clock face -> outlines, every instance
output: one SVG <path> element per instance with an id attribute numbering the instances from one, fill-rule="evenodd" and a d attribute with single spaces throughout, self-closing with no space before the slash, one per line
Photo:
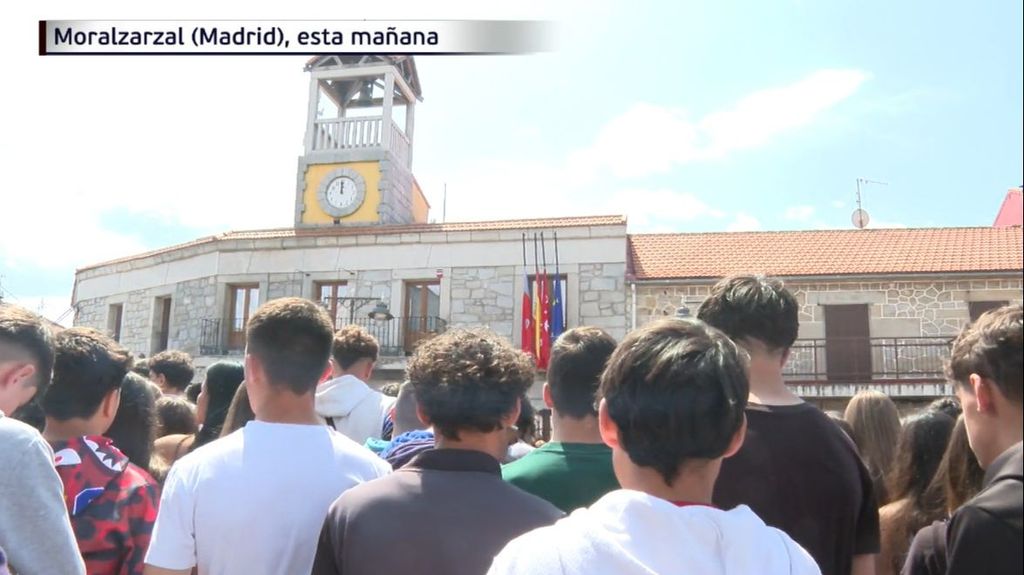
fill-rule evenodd
<path id="1" fill-rule="evenodd" d="M 326 189 L 325 198 L 328 204 L 332 207 L 339 209 L 345 209 L 351 207 L 357 199 L 358 193 L 358 188 L 356 182 L 351 178 L 344 176 L 340 176 L 333 179 Z"/>

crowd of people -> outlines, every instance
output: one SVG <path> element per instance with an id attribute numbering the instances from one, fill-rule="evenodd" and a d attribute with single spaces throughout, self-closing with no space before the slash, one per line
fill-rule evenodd
<path id="1" fill-rule="evenodd" d="M 335 331 L 326 310 L 308 299 L 282 298 L 267 302 L 249 318 L 244 362 L 219 361 L 206 367 L 198 384 L 192 358 L 177 350 L 139 359 L 100 331 L 76 326 L 53 334 L 38 316 L 10 304 L 0 305 L 0 575 L 200 575 L 385 574 L 477 575 L 738 573 L 856 575 L 1022 573 L 1022 399 L 1024 328 L 1020 304 L 989 311 L 954 340 L 946 373 L 957 394 L 902 415 L 892 399 L 876 391 L 860 392 L 842 413 L 826 413 L 794 394 L 782 374 L 799 329 L 797 301 L 778 279 L 738 275 L 718 282 L 693 319 L 664 319 L 632 331 L 619 343 L 596 326 L 569 329 L 553 343 L 541 395 L 552 416 L 550 440 L 536 441 L 529 391 L 535 380 L 534 359 L 487 329 L 452 329 L 422 342 L 408 360 L 405 382 L 377 391 L 370 384 L 380 349 L 372 336 L 355 325 Z"/>

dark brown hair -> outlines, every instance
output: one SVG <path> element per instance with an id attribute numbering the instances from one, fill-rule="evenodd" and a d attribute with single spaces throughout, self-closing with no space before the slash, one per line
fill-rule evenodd
<path id="1" fill-rule="evenodd" d="M 379 352 L 379 345 L 376 339 L 366 330 L 358 325 L 347 325 L 338 330 L 334 335 L 332 346 L 332 357 L 341 369 L 346 370 L 361 359 L 369 359 L 376 362 Z"/>
<path id="2" fill-rule="evenodd" d="M 709 297 L 701 304 L 697 314 L 699 319 L 724 332 L 735 341 L 749 338 L 760 341 L 771 349 L 782 350 L 790 349 L 797 337 L 799 326 L 798 316 L 799 306 L 794 296 L 785 287 L 781 280 L 764 276 L 741 275 L 726 278 L 720 281 L 711 289 Z"/>
<path id="3" fill-rule="evenodd" d="M 957 419 L 944 454 L 929 489 L 928 498 L 933 501 L 943 501 L 945 512 L 950 514 L 977 494 L 981 489 L 984 473 L 970 447 L 963 416 L 961 414 Z"/>
<path id="4" fill-rule="evenodd" d="M 504 418 L 512 413 L 523 395 L 534 381 L 534 368 L 531 358 L 494 333 L 484 329 L 453 329 L 420 343 L 407 366 L 407 377 L 414 389 L 419 406 L 429 419 L 436 432 L 451 439 L 458 439 L 460 430 L 471 430 L 489 432 L 500 429 Z"/>
<path id="5" fill-rule="evenodd" d="M 893 400 L 880 391 L 866 390 L 856 393 L 846 407 L 844 418 L 850 425 L 853 430 L 853 439 L 872 478 L 876 503 L 881 506 L 891 501 L 886 480 L 892 469 L 901 430 L 898 410 Z"/>
<path id="6" fill-rule="evenodd" d="M 180 434 L 190 435 L 196 433 L 198 426 L 195 406 L 185 398 L 177 396 L 162 396 L 156 401 L 157 423 L 157 438 L 169 435 Z"/>
<path id="7" fill-rule="evenodd" d="M 42 406 L 47 416 L 61 421 L 76 418 L 89 418 L 96 413 L 105 397 L 112 391 L 120 389 L 126 374 L 132 366 L 132 358 L 126 349 L 109 337 L 92 328 L 74 327 L 61 331 L 55 338 L 55 354 L 53 382 L 43 397 Z"/>
<path id="8" fill-rule="evenodd" d="M 220 433 L 220 437 L 224 437 L 237 430 L 242 428 L 250 421 L 255 420 L 255 415 L 250 404 L 245 382 L 238 386 L 229 408 L 224 423 Z"/>
<path id="9" fill-rule="evenodd" d="M 947 377 L 966 389 L 970 374 L 976 374 L 993 382 L 1007 399 L 1018 406 L 1022 404 L 1022 387 L 1024 383 L 1024 323 L 1021 304 L 1004 306 L 984 313 L 976 322 L 964 329 L 954 342 L 947 370 Z"/>
<path id="10" fill-rule="evenodd" d="M 547 382 L 550 388 L 553 404 L 559 415 L 580 419 L 589 416 L 597 416 L 595 399 L 601 375 L 608 360 L 615 349 L 617 343 L 608 333 L 598 327 L 576 327 L 565 332 L 553 343 L 547 374 Z"/>
<path id="11" fill-rule="evenodd" d="M 113 441 L 115 446 L 127 456 L 132 463 L 144 469 L 149 468 L 155 438 L 157 424 L 156 403 L 159 392 L 155 385 L 137 373 L 130 371 L 125 376 L 122 384 L 120 402 L 115 418 L 105 435 Z"/>
<path id="12" fill-rule="evenodd" d="M 191 356 L 183 351 L 175 350 L 167 350 L 157 354 L 148 360 L 147 366 L 149 372 L 165 376 L 168 386 L 180 391 L 185 389 L 190 384 L 195 372 Z"/>
<path id="13" fill-rule="evenodd" d="M 598 395 L 605 401 L 609 416 L 617 426 L 621 446 L 636 465 L 655 469 L 669 486 L 676 479 L 683 464 L 689 460 L 718 458 L 725 452 L 737 431 L 743 423 L 749 388 L 745 354 L 723 333 L 698 320 L 665 319 L 631 332 L 616 348 L 603 375 Z"/>
<path id="14" fill-rule="evenodd" d="M 298 395 L 312 393 L 327 366 L 333 339 L 333 329 L 329 315 L 321 306 L 309 300 L 291 297 L 272 300 L 262 305 L 249 320 L 247 330 L 247 352 L 259 359 L 271 385 L 284 388 Z"/>

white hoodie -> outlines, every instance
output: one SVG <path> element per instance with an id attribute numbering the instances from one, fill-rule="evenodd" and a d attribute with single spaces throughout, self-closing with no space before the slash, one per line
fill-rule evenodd
<path id="1" fill-rule="evenodd" d="M 360 379 L 352 375 L 344 375 L 321 384 L 316 390 L 315 410 L 323 418 L 332 418 L 335 429 L 361 445 L 369 438 L 381 439 L 383 422 L 394 404 L 395 399 L 384 395 L 372 389 Z"/>
<path id="2" fill-rule="evenodd" d="M 591 575 L 820 575 L 820 570 L 807 552 L 780 530 L 767 526 L 745 505 L 728 511 L 702 506 L 680 506 L 638 491 L 618 490 L 608 494 L 587 509 L 580 509 L 553 525 L 534 530 L 511 541 L 495 559 L 487 575 L 541 575 L 568 574 Z"/>

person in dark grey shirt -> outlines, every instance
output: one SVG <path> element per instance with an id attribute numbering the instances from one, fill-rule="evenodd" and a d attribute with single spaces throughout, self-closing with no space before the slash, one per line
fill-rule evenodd
<path id="1" fill-rule="evenodd" d="M 970 446 L 985 474 L 981 492 L 954 512 L 948 523 L 946 545 L 948 575 L 1018 575 L 1024 571 L 1022 544 L 1022 516 L 1024 512 L 1024 454 L 1022 450 L 1022 388 L 1024 384 L 1024 314 L 1019 303 L 987 312 L 959 335 L 952 348 L 947 376 L 954 383 L 961 402 Z"/>
<path id="2" fill-rule="evenodd" d="M 502 481 L 499 461 L 507 448 L 507 428 L 514 424 L 520 408 L 520 398 L 534 379 L 531 359 L 489 331 L 451 330 L 420 345 L 408 365 L 408 376 L 419 403 L 418 412 L 424 424 L 433 426 L 437 448 L 422 452 L 394 474 L 350 489 L 332 504 L 322 529 L 312 571 L 314 575 L 371 575 L 389 573 L 436 575 L 484 575 L 497 553 L 513 538 L 533 529 L 553 523 L 564 514 L 553 505 Z"/>
<path id="3" fill-rule="evenodd" d="M 781 373 L 798 333 L 798 302 L 779 280 L 760 276 L 736 276 L 719 281 L 699 309 L 698 318 L 725 332 L 749 353 L 750 395 L 746 410 L 747 426 L 746 442 L 734 456 L 723 460 L 712 500 L 723 509 L 745 504 L 768 524 L 784 531 L 812 555 L 824 575 L 873 575 L 880 541 L 878 514 L 871 478 L 849 437 L 815 406 L 806 403 L 788 388 Z"/>

